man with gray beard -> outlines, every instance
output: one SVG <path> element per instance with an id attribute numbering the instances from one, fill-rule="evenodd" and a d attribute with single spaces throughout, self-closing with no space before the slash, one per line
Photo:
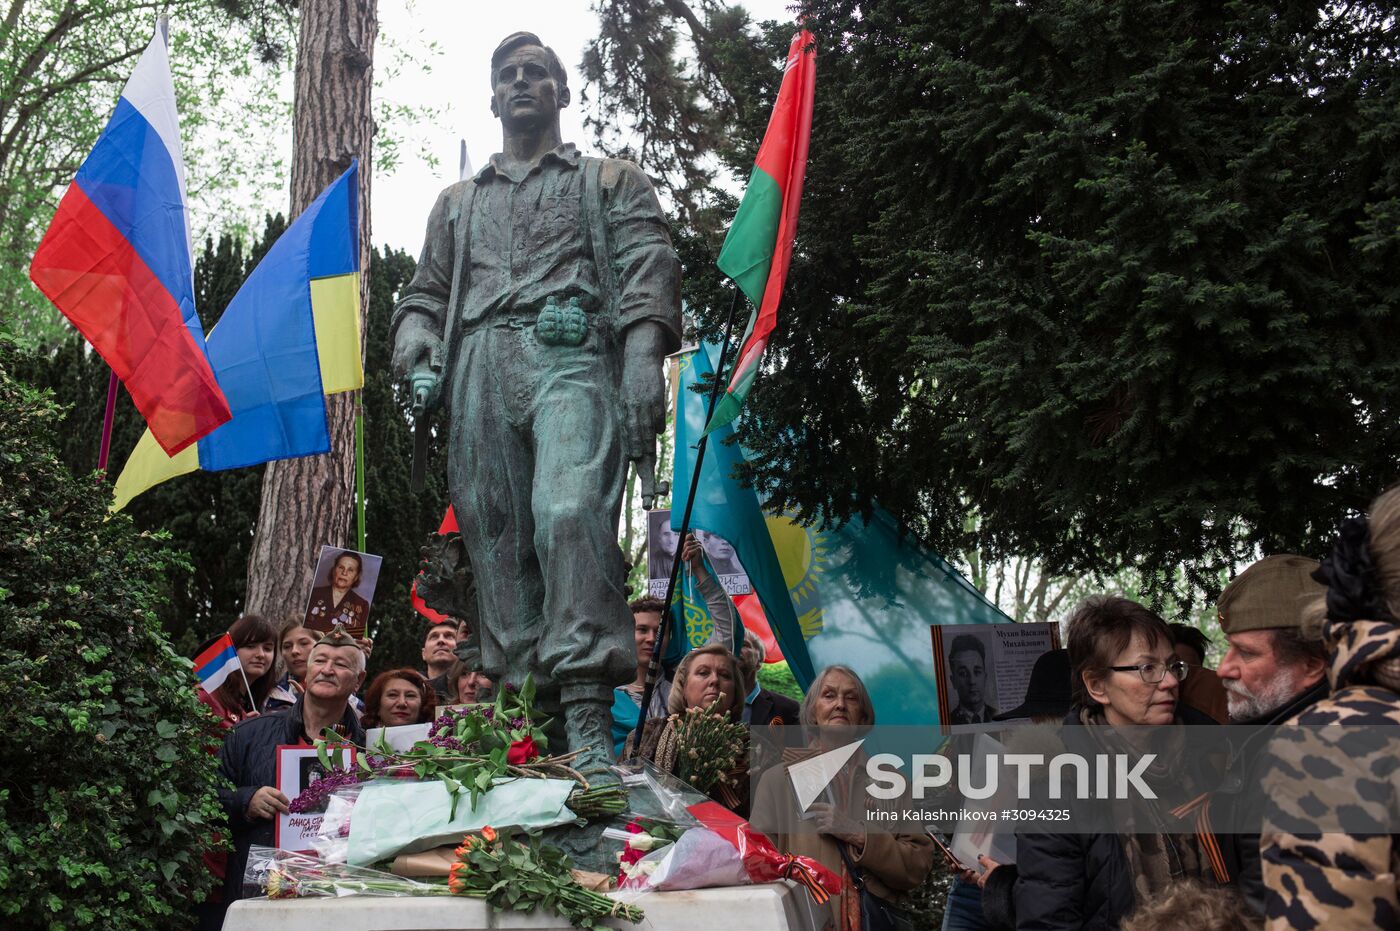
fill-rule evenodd
<path id="1" fill-rule="evenodd" d="M 1274 555 L 1252 564 L 1227 586 L 1218 600 L 1216 613 L 1230 646 L 1217 671 L 1226 689 L 1230 724 L 1251 726 L 1242 740 L 1232 741 L 1230 762 L 1222 787 L 1215 795 L 1221 810 L 1259 804 L 1262 798 L 1262 762 L 1268 734 L 1265 726 L 1282 724 L 1328 695 L 1327 660 L 1322 641 L 1305 637 L 1301 624 L 1305 607 L 1326 592 L 1311 576 L 1319 562 L 1294 555 Z M 1239 887 L 1251 909 L 1263 915 L 1265 893 L 1257 834 L 1239 835 Z"/>

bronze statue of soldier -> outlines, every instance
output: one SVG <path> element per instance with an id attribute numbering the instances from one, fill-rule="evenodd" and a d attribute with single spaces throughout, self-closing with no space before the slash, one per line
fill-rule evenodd
<path id="1" fill-rule="evenodd" d="M 628 460 L 649 471 L 666 411 L 661 361 L 680 344 L 679 265 L 655 191 L 640 167 L 628 161 L 585 157 L 560 139 L 559 112 L 571 99 L 560 59 L 533 34 L 520 32 L 503 39 L 491 57 L 492 111 L 502 122 L 503 147 L 478 174 L 443 190 L 432 210 L 418 270 L 397 304 L 392 325 L 395 370 L 406 379 L 419 412 L 441 407 L 447 414 L 449 489 L 477 586 L 483 666 L 493 681 L 519 683 L 531 672 L 545 704 L 560 704 L 569 748 L 590 747 L 594 766 L 611 760 L 611 690 L 635 675 L 636 660 L 617 531 Z"/>

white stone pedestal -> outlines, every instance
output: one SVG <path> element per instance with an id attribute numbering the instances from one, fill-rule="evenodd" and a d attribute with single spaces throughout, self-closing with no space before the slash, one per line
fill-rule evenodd
<path id="1" fill-rule="evenodd" d="M 568 922 L 550 913 L 497 912 L 482 900 L 463 897 L 384 898 L 353 896 L 344 898 L 250 899 L 234 903 L 228 912 L 222 931 L 461 931 L 484 929 L 526 929 L 572 931 Z M 653 931 L 817 931 L 830 913 L 827 907 L 814 907 L 805 889 L 785 882 L 760 885 L 648 894 L 636 902 L 646 913 L 645 920 L 636 926 L 621 920 L 608 921 L 609 927 Z"/>

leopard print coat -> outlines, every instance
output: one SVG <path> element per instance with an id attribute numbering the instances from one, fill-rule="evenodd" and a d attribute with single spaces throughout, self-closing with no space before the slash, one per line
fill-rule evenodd
<path id="1" fill-rule="evenodd" d="M 1392 834 L 1289 833 L 1267 826 L 1261 840 L 1268 931 L 1379 929 L 1400 929 L 1400 847 Z M 1392 821 L 1400 807 L 1400 762 L 1389 752 L 1358 753 L 1340 745 L 1346 742 L 1346 728 L 1317 728 L 1278 751 L 1275 767 L 1263 783 L 1269 798 L 1269 822 L 1282 827 L 1342 798 L 1379 825 Z M 1400 658 L 1400 625 L 1383 621 L 1327 622 L 1323 634 L 1329 650 L 1331 696 L 1296 716 L 1292 724 L 1400 725 L 1400 694 L 1376 683 L 1377 665 Z"/>

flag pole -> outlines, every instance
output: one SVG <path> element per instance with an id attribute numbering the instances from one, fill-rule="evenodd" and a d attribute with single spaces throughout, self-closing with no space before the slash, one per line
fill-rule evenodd
<path id="1" fill-rule="evenodd" d="M 709 437 L 705 433 L 697 445 L 697 453 L 673 557 L 664 601 L 663 618 L 648 669 L 640 709 L 637 733 L 637 749 L 640 754 L 641 737 L 647 720 L 646 716 L 655 691 L 668 631 L 671 626 L 671 604 L 674 597 L 681 563 L 681 554 L 688 534 L 693 505 Z M 735 315 L 738 305 L 741 291 L 735 286 L 723 333 L 720 355 L 716 365 L 707 403 L 707 419 L 713 415 L 718 398 Z M 677 396 L 676 418 L 683 416 L 684 398 Z M 676 449 L 674 455 L 682 455 L 685 451 Z M 705 351 L 702 344 L 696 351 Z"/>
<path id="2" fill-rule="evenodd" d="M 366 548 L 365 513 L 364 437 L 363 418 L 363 388 L 357 394 L 355 412 L 355 464 L 357 547 L 360 552 L 364 552 Z"/>
<path id="3" fill-rule="evenodd" d="M 252 711 L 257 712 L 261 711 L 257 707 L 255 698 L 251 689 L 251 686 L 242 665 L 240 656 L 239 663 L 240 673 L 241 677 L 244 682 L 250 702 L 250 707 Z"/>
<path id="4" fill-rule="evenodd" d="M 105 475 L 108 462 L 118 388 L 120 381 L 114 369 L 109 375 L 109 380 L 97 468 L 101 475 L 101 480 L 105 481 Z"/>

